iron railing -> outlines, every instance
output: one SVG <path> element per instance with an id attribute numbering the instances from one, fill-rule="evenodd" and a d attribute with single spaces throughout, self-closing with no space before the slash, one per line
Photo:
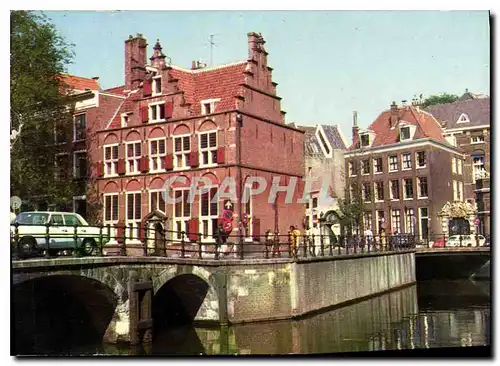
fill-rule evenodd
<path id="1" fill-rule="evenodd" d="M 394 251 L 419 248 L 449 247 L 451 244 L 444 235 L 420 240 L 414 235 L 377 236 L 339 236 L 308 234 L 297 235 L 270 233 L 263 235 L 253 235 L 247 238 L 242 235 L 225 235 L 221 233 L 210 237 L 200 232 L 180 232 L 167 230 L 157 231 L 147 224 L 142 227 L 133 224 L 110 226 L 68 226 L 48 224 L 42 225 L 21 225 L 16 223 L 11 226 L 11 245 L 13 258 L 22 259 L 42 256 L 48 258 L 63 256 L 157 256 L 183 258 L 230 259 L 243 259 L 260 258 L 264 259 L 320 257 Z M 476 234 L 474 243 L 462 237 L 456 246 L 476 246 L 483 245 Z M 43 225 L 44 231 L 39 230 Z"/>

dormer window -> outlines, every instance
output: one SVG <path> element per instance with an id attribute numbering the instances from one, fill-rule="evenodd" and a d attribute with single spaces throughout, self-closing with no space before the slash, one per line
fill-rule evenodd
<path id="1" fill-rule="evenodd" d="M 328 155 L 330 154 L 330 149 L 322 133 L 319 133 L 319 137 L 323 148 L 327 156 Z"/>
<path id="2" fill-rule="evenodd" d="M 458 123 L 466 123 L 470 122 L 469 117 L 466 115 L 468 114 L 462 113 L 457 122 Z"/>
<path id="3" fill-rule="evenodd" d="M 201 103 L 201 111 L 202 115 L 208 115 L 214 113 L 215 113 L 215 107 L 217 102 L 220 101 L 220 98 L 216 99 L 202 100 Z"/>
<path id="4" fill-rule="evenodd" d="M 366 147 L 370 145 L 370 135 L 367 133 L 363 134 L 361 134 L 360 137 L 361 143 L 361 147 Z"/>
<path id="5" fill-rule="evenodd" d="M 154 76 L 152 80 L 152 87 L 153 95 L 158 95 L 162 94 L 162 77 L 160 76 Z"/>
<path id="6" fill-rule="evenodd" d="M 121 127 L 126 127 L 128 126 L 129 118 L 129 114 L 131 113 L 122 113 L 121 116 Z"/>
<path id="7" fill-rule="evenodd" d="M 410 138 L 410 127 L 408 126 L 404 127 L 401 127 L 400 134 L 400 140 L 402 141 L 411 139 Z"/>

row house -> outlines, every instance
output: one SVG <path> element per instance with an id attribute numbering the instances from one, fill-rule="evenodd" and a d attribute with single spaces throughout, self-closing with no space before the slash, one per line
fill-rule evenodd
<path id="1" fill-rule="evenodd" d="M 58 179 L 73 180 L 76 184 L 76 191 L 72 201 L 67 203 L 64 207 L 57 207 L 52 204 L 47 205 L 49 210 L 54 209 L 77 212 L 88 220 L 93 221 L 88 205 L 88 195 L 92 193 L 92 184 L 90 174 L 89 156 L 95 146 L 94 142 L 97 131 L 104 127 L 101 121 L 108 119 L 112 116 L 112 112 L 120 103 L 123 98 L 103 91 L 100 86 L 98 77 L 88 78 L 63 73 L 59 78 L 64 85 L 64 92 L 68 94 L 69 106 L 73 112 L 73 120 L 70 126 L 54 125 L 54 142 L 57 147 L 56 160 Z"/>
<path id="2" fill-rule="evenodd" d="M 456 102 L 430 106 L 426 110 L 434 116 L 441 124 L 443 128 L 443 134 L 449 143 L 460 148 L 465 152 L 464 171 L 464 193 L 465 199 L 476 207 L 478 232 L 484 235 L 490 235 L 490 218 L 489 175 L 491 162 L 490 139 L 491 135 L 490 128 L 490 98 L 486 95 L 472 93 L 467 90 Z"/>
<path id="3" fill-rule="evenodd" d="M 469 225 L 468 216 L 465 223 L 461 219 L 449 218 L 444 219 L 438 215 L 446 203 L 464 201 L 464 155 L 460 150 L 447 142 L 442 133 L 439 123 L 428 113 L 412 106 L 397 106 L 394 102 L 388 110 L 381 113 L 367 129 L 360 129 L 355 121 L 352 131 L 354 140 L 345 155 L 348 193 L 350 197 L 359 192 L 365 207 L 363 227 L 371 229 L 376 235 L 383 232 L 387 235 L 398 233 L 406 233 L 418 235 L 422 240 L 431 239 L 436 235 L 448 233 L 448 225 Z"/>
<path id="4" fill-rule="evenodd" d="M 263 36 L 255 33 L 248 33 L 248 60 L 209 68 L 194 61 L 190 70 L 170 64 L 158 40 L 154 46 L 152 55 L 147 64 L 147 40 L 140 34 L 125 41 L 125 84 L 105 91 L 123 98 L 103 128 L 98 131 L 93 159 L 96 163 L 92 174 L 96 176 L 104 224 L 126 224 L 136 230 L 143 221 L 154 216 L 162 220 L 174 238 L 179 238 L 182 231 L 201 232 L 203 241 L 213 241 L 218 219 L 224 209 L 232 209 L 234 218 L 233 234 L 238 233 L 240 220 L 245 213 L 249 219 L 245 232 L 248 237 L 262 235 L 268 229 L 286 232 L 289 225 L 301 222 L 304 212 L 303 205 L 296 202 L 302 193 L 297 189 L 290 193 L 295 197 L 291 203 L 285 203 L 286 193 L 283 189 L 271 203 L 269 195 L 274 177 L 281 187 L 289 183 L 291 176 L 301 180 L 303 173 L 303 132 L 284 123 L 285 112 L 280 109 L 280 98 L 276 93 L 277 83 L 272 81 L 272 68 L 268 66 Z M 234 179 L 237 196 L 226 199 L 216 197 L 217 190 L 226 177 Z M 207 179 L 209 191 L 189 202 L 189 190 L 196 177 Z M 258 186 L 249 177 L 260 177 L 266 180 L 267 186 L 263 192 L 242 203 L 240 198 Z M 166 203 L 164 193 L 178 200 L 175 204 Z M 166 184 L 177 178 L 173 184 Z"/>
<path id="5" fill-rule="evenodd" d="M 319 227 L 319 218 L 325 218 L 327 224 L 332 230 L 334 234 L 340 235 L 340 226 L 334 219 L 333 212 L 338 208 L 335 202 L 335 197 L 343 198 L 345 187 L 345 172 L 344 153 L 349 143 L 341 132 L 339 125 L 333 125 L 319 124 L 315 126 L 300 126 L 292 124 L 295 127 L 304 131 L 304 176 L 316 179 L 311 187 L 309 198 L 305 205 L 305 216 L 303 222 L 304 228 Z M 333 199 L 329 202 L 323 202 L 320 198 L 321 194 L 326 194 Z"/>

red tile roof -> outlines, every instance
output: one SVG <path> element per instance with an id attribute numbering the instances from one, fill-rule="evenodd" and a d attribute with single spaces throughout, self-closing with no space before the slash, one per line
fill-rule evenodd
<path id="1" fill-rule="evenodd" d="M 190 104 L 189 109 L 195 115 L 201 114 L 201 101 L 208 99 L 220 99 L 215 106 L 215 112 L 230 110 L 236 109 L 236 96 L 242 95 L 242 86 L 245 82 L 245 75 L 244 73 L 247 62 L 242 62 L 214 67 L 195 70 L 188 70 L 173 66 L 169 71 L 170 76 L 174 79 L 178 81 L 179 90 L 184 92 L 185 103 Z M 121 125 L 121 113 L 132 111 L 137 95 L 131 95 L 119 108 L 118 112 L 107 128 L 119 128 Z M 105 92 L 115 94 L 126 95 L 124 92 L 125 85 L 104 90 Z"/>
<path id="2" fill-rule="evenodd" d="M 240 62 L 234 64 L 224 65 L 212 68 L 208 68 L 195 70 L 185 70 L 174 66 L 170 71 L 170 75 L 179 81 L 179 89 L 185 92 L 184 95 L 186 103 L 191 104 L 190 109 L 194 114 L 201 114 L 201 106 L 200 101 L 208 99 L 222 99 L 215 105 L 215 112 L 236 109 L 236 96 L 242 95 L 242 89 L 241 85 L 245 83 L 245 75 L 244 73 L 247 62 Z"/>
<path id="3" fill-rule="evenodd" d="M 437 120 L 430 114 L 412 106 L 405 107 L 400 107 L 398 110 L 399 120 L 394 128 L 391 128 L 390 121 L 391 111 L 387 110 L 381 113 L 371 125 L 366 129 L 373 131 L 376 135 L 371 147 L 375 147 L 389 145 L 399 142 L 399 129 L 398 127 L 400 123 L 406 123 L 416 125 L 416 130 L 412 140 L 415 140 L 425 138 L 430 138 L 447 143 L 446 139 L 443 137 L 442 130 Z M 351 145 L 348 150 L 354 150 L 359 147 Z"/>
<path id="4" fill-rule="evenodd" d="M 97 80 L 95 79 L 81 77 L 67 74 L 61 75 L 61 79 L 64 83 L 68 85 L 68 87 L 74 90 L 82 91 L 87 90 L 99 90 L 101 89 Z"/>

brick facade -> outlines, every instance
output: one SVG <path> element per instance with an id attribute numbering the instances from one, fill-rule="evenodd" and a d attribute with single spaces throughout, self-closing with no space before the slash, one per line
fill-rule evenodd
<path id="1" fill-rule="evenodd" d="M 182 175 L 188 180 L 176 188 L 189 187 L 195 178 L 208 178 L 214 186 L 219 186 L 226 176 L 235 178 L 238 193 L 240 179 L 243 188 L 248 176 L 264 177 L 269 185 L 265 192 L 251 199 L 249 232 L 254 236 L 263 234 L 266 229 L 287 232 L 289 225 L 301 223 L 304 213 L 304 206 L 295 202 L 303 193 L 297 188 L 292 204 L 284 204 L 285 194 L 279 194 L 276 206 L 267 202 L 273 177 L 280 177 L 280 185 L 288 183 L 290 177 L 302 178 L 304 170 L 303 151 L 303 132 L 284 124 L 284 113 L 280 108 L 280 99 L 276 94 L 276 83 L 272 82 L 271 68 L 267 66 L 267 53 L 263 47 L 264 41 L 260 35 L 248 33 L 249 57 L 247 61 L 210 68 L 201 68 L 189 70 L 166 64 L 159 42 L 155 43 L 151 64 L 146 66 L 146 41 L 142 36 L 132 37 L 125 42 L 125 85 L 107 90 L 108 94 L 122 97 L 120 104 L 109 118 L 103 119 L 91 151 L 92 177 L 97 180 L 98 200 L 101 206 L 101 217 L 106 224 L 129 223 L 154 211 L 150 198 L 151 192 L 162 189 L 167 178 Z M 182 214 L 181 230 L 187 230 L 191 219 L 198 218 L 196 230 L 207 235 L 206 240 L 213 240 L 211 224 L 203 227 L 200 197 L 196 196 L 188 215 Z M 117 161 L 112 163 L 114 170 L 122 170 L 121 164 L 128 165 L 127 152 L 131 142 L 135 142 L 133 154 L 138 154 L 135 169 L 111 173 L 107 159 L 117 151 L 111 145 L 118 144 Z M 138 192 L 141 198 L 140 216 L 135 211 L 133 221 L 128 217 L 126 196 L 131 192 Z M 106 195 L 118 194 L 118 212 L 105 215 Z M 178 230 L 174 218 L 174 205 L 170 204 L 161 209 L 166 214 L 168 230 Z M 216 207 L 210 207 L 210 218 L 204 217 L 212 222 L 223 210 L 225 199 L 219 199 Z M 248 205 L 233 202 L 236 234 L 240 212 L 245 213 Z M 190 150 L 182 164 L 178 157 L 181 146 Z M 152 155 L 157 148 L 162 156 L 156 160 Z M 155 102 L 163 106 L 155 108 Z M 202 138 L 204 133 L 213 133 Z M 102 106 L 108 111 L 114 109 Z M 212 150 L 205 154 L 207 148 Z"/>

